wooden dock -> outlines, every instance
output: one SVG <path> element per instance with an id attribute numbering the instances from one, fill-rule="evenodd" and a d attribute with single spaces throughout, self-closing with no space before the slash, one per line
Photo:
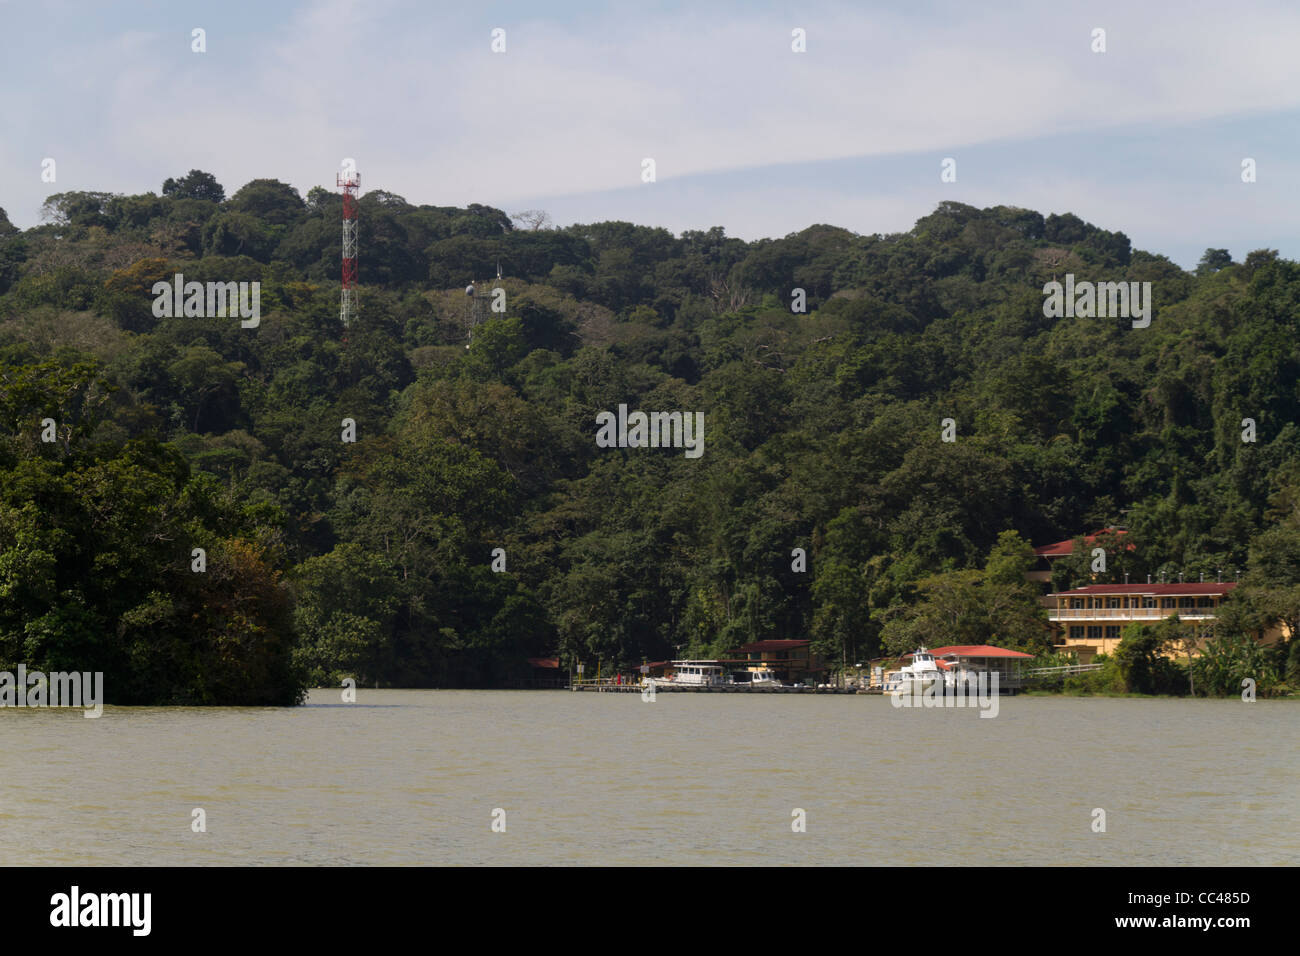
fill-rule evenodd
<path id="1" fill-rule="evenodd" d="M 680 684 L 654 680 L 655 693 L 706 693 L 801 694 L 857 694 L 880 695 L 886 693 L 880 684 L 821 687 L 809 685 L 797 687 L 789 686 L 753 685 L 744 683 L 712 685 Z M 1099 664 L 1035 668 L 1016 673 L 999 675 L 999 694 L 1014 695 L 1024 689 L 1101 669 Z M 573 679 L 567 686 L 570 691 L 609 693 L 642 693 L 643 685 L 638 682 L 618 682 L 616 678 Z"/>
<path id="2" fill-rule="evenodd" d="M 857 692 L 856 688 L 802 686 L 798 687 L 790 686 L 750 685 L 745 683 L 712 685 L 673 684 L 656 681 L 654 685 L 654 693 L 741 693 L 764 694 L 802 693 L 823 694 L 853 694 Z M 588 691 L 604 693 L 641 693 L 645 687 L 638 683 L 619 683 L 609 678 L 573 680 L 568 688 L 572 691 Z"/>

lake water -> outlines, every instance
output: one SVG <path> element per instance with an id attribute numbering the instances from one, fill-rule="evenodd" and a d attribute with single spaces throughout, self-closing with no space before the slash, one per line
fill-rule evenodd
<path id="1" fill-rule="evenodd" d="M 662 694 L 651 704 L 636 694 L 500 691 L 361 691 L 355 704 L 342 704 L 339 691 L 314 691 L 307 706 L 292 709 L 109 708 L 95 721 L 76 711 L 0 709 L 0 864 L 813 864 L 1279 864 L 1300 862 L 1300 702 L 1003 697 L 996 719 L 980 718 L 978 710 L 896 710 L 888 698 L 863 696 Z M 207 833 L 191 832 L 192 809 L 205 809 Z M 1093 808 L 1106 811 L 1106 833 L 1092 832 Z M 793 809 L 806 811 L 806 832 L 792 832 Z M 495 808 L 505 810 L 505 833 L 491 831 Z"/>

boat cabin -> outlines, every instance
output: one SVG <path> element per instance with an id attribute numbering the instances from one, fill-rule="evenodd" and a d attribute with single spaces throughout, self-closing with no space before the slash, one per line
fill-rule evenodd
<path id="1" fill-rule="evenodd" d="M 684 660 L 686 661 L 672 661 L 673 675 L 672 679 L 674 683 L 684 685 L 693 685 L 712 686 L 726 683 L 726 675 L 723 665 L 715 660 Z"/>

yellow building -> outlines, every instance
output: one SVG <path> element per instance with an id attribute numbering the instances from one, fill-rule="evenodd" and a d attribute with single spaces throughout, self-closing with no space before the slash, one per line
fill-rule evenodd
<path id="1" fill-rule="evenodd" d="M 1090 663 L 1097 654 L 1113 654 L 1121 639 L 1122 627 L 1137 623 L 1153 624 L 1174 615 L 1192 627 L 1198 643 L 1211 637 L 1218 607 L 1226 595 L 1236 587 L 1235 583 L 1182 583 L 1176 584 L 1119 584 L 1091 585 L 1048 595 L 1045 599 L 1049 609 L 1049 619 L 1055 633 L 1057 651 L 1077 654 L 1080 663 Z"/>

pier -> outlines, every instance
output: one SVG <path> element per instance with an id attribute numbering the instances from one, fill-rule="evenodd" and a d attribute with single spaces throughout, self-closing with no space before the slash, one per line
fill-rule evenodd
<path id="1" fill-rule="evenodd" d="M 730 693 L 775 694 L 789 693 L 882 695 L 888 693 L 880 677 L 873 675 L 870 679 L 839 686 L 753 684 L 744 682 L 696 684 L 650 679 L 656 693 Z M 999 695 L 1014 695 L 1021 691 L 1063 680 L 1068 677 L 1100 670 L 1101 664 L 1074 664 L 1060 666 L 1002 670 L 997 671 Z M 619 681 L 617 677 L 602 677 L 585 679 L 575 678 L 566 683 L 570 691 L 609 693 L 640 693 L 648 685 L 640 682 Z"/>
<path id="2" fill-rule="evenodd" d="M 725 693 L 778 694 L 786 693 L 853 694 L 858 691 L 852 687 L 834 687 L 753 685 L 744 683 L 704 685 L 686 684 L 673 684 L 669 682 L 654 681 L 654 693 Z M 595 678 L 583 680 L 574 679 L 569 686 L 570 691 L 589 691 L 605 693 L 641 693 L 648 685 L 624 682 L 620 684 L 611 678 Z"/>

